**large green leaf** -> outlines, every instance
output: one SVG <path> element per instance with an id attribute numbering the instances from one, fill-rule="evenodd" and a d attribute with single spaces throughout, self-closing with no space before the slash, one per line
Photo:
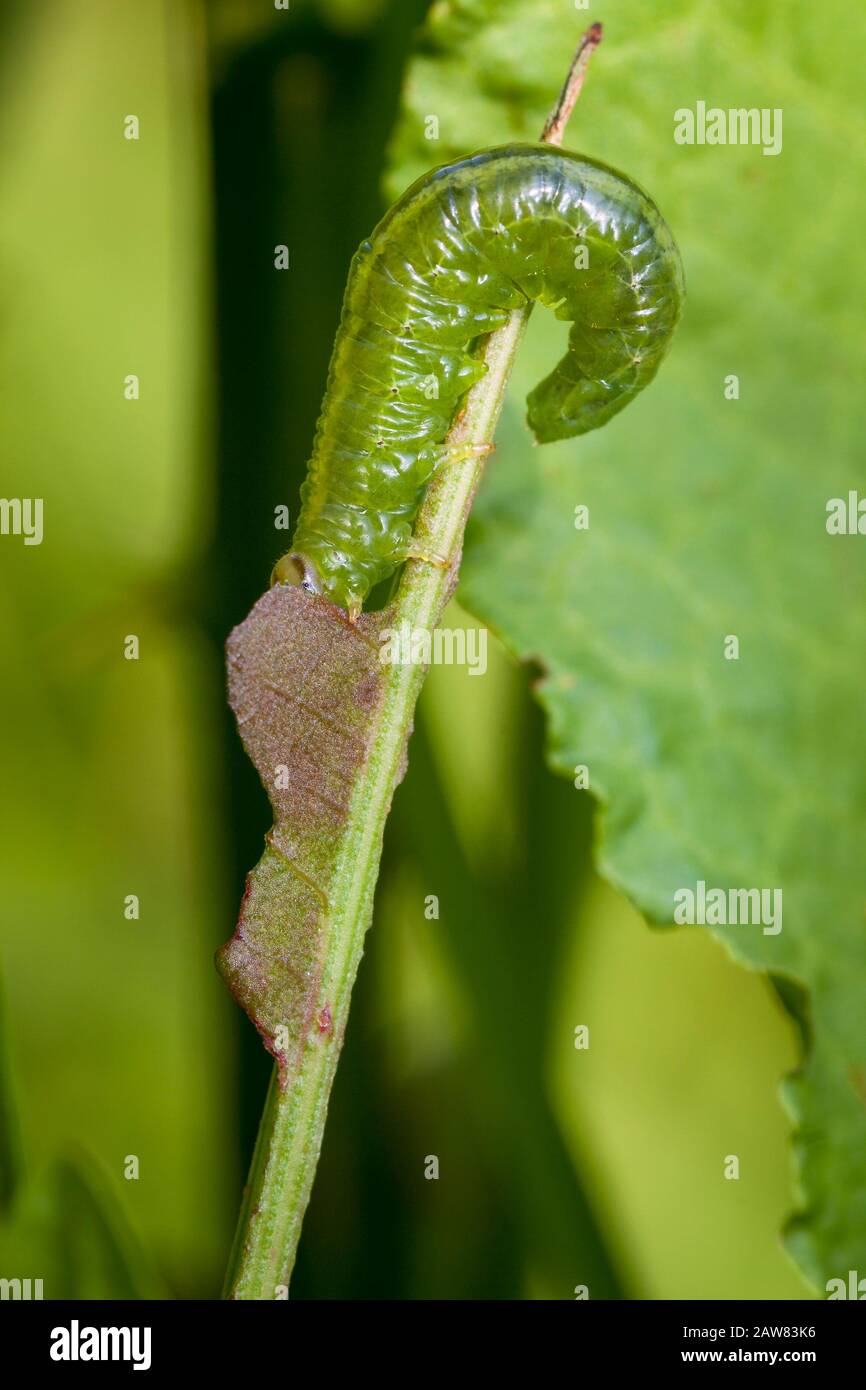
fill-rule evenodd
<path id="1" fill-rule="evenodd" d="M 523 398 L 561 352 L 560 326 L 537 315 L 520 356 L 495 458 L 475 508 L 461 596 L 523 658 L 537 658 L 545 671 L 539 694 L 550 715 L 552 764 L 567 775 L 583 762 L 600 805 L 599 860 L 603 872 L 659 924 L 673 921 L 675 891 L 697 885 L 782 890 L 782 931 L 768 935 L 759 924 L 712 928 L 742 962 L 770 971 L 804 1028 L 804 1066 L 786 1092 L 797 1122 L 796 1158 L 802 1200 L 789 1237 L 801 1265 L 817 1284 L 866 1266 L 866 959 L 862 683 L 866 604 L 865 539 L 826 533 L 826 503 L 866 484 L 862 462 L 864 341 L 859 322 L 866 272 L 853 230 L 863 224 L 866 141 L 857 99 L 866 18 L 835 0 L 816 13 L 759 0 L 718 6 L 673 0 L 661 12 L 635 0 L 613 0 L 603 15 L 607 32 L 571 127 L 568 144 L 625 170 L 656 197 L 682 247 L 689 292 L 686 317 L 660 378 L 633 407 L 595 436 L 533 451 L 523 421 Z M 406 109 L 394 144 L 393 195 L 426 167 L 473 148 L 536 135 L 555 94 L 584 16 L 556 0 L 457 0 L 435 6 L 407 85 Z M 783 152 L 768 158 L 757 145 L 677 145 L 673 112 L 697 104 L 784 110 Z M 574 529 L 576 505 L 589 508 L 589 529 Z M 725 377 L 739 377 L 739 399 L 725 399 Z M 725 659 L 725 641 L 739 638 L 739 659 Z M 428 140 L 431 114 L 439 117 L 439 139 Z"/>

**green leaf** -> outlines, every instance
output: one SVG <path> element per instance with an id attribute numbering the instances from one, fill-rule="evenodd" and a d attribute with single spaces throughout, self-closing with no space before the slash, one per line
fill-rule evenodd
<path id="1" fill-rule="evenodd" d="M 566 776 L 584 762 L 600 805 L 598 857 L 602 871 L 656 923 L 672 922 L 676 890 L 696 886 L 782 890 L 782 931 L 766 935 L 760 924 L 712 928 L 741 962 L 778 976 L 781 996 L 804 1029 L 804 1067 L 785 1089 L 798 1128 L 795 1147 L 801 1202 L 789 1233 L 791 1250 L 816 1284 L 866 1268 L 866 869 L 862 655 L 866 630 L 866 539 L 826 533 L 827 501 L 866 487 L 862 462 L 864 342 L 857 308 L 866 298 L 866 269 L 851 229 L 864 224 L 866 138 L 856 105 L 858 36 L 866 39 L 866 19 L 835 2 L 812 14 L 757 0 L 722 7 L 675 0 L 664 11 L 628 0 L 614 7 L 571 127 L 567 145 L 624 169 L 656 198 L 682 248 L 690 300 L 669 360 L 645 396 L 603 430 L 581 441 L 532 450 L 523 420 L 525 396 L 561 352 L 561 326 L 538 313 L 520 353 L 496 454 L 473 514 L 460 597 L 524 659 L 536 658 L 546 672 L 538 692 L 550 718 L 550 760 Z M 553 0 L 460 0 L 435 7 L 407 86 L 406 109 L 394 143 L 393 194 L 428 166 L 477 147 L 535 134 L 558 89 L 581 19 Z M 783 109 L 783 152 L 768 158 L 757 145 L 679 146 L 673 140 L 675 110 L 706 106 Z M 439 142 L 425 140 L 425 117 L 439 114 Z M 739 399 L 725 399 L 725 378 L 739 377 Z M 589 529 L 574 529 L 578 505 L 589 508 Z M 724 658 L 727 636 L 739 639 L 739 660 Z"/>

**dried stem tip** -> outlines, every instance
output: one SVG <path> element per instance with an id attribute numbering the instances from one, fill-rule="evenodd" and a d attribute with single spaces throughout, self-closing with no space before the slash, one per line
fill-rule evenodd
<path id="1" fill-rule="evenodd" d="M 543 142 L 561 146 L 567 124 L 580 93 L 591 57 L 602 40 L 603 33 L 602 24 L 596 21 L 582 36 L 557 103 L 546 124 L 541 136 Z"/>

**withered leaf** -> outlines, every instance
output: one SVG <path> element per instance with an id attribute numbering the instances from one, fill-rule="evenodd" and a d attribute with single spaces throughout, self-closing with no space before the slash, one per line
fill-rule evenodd
<path id="1" fill-rule="evenodd" d="M 387 672 L 380 659 L 380 633 L 394 621 L 392 609 L 363 614 L 354 626 L 339 608 L 296 587 L 276 586 L 261 597 L 245 620 L 231 634 L 227 642 L 228 695 L 245 747 L 258 771 L 273 807 L 274 819 L 263 856 L 248 877 L 235 933 L 217 954 L 218 968 L 279 1064 L 281 1086 L 285 1088 L 294 1061 L 312 1033 L 329 1034 L 333 1025 L 329 1008 L 319 998 L 331 889 L 346 830 L 351 798 L 363 773 L 379 718 Z"/>

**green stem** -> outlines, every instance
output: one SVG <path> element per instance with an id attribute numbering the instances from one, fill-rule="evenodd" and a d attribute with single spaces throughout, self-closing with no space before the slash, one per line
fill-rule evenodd
<path id="1" fill-rule="evenodd" d="M 284 1092 L 272 1078 L 253 1159 L 226 1282 L 226 1297 L 268 1301 L 286 1294 L 323 1137 L 329 1097 L 339 1053 L 338 1046 L 324 1047 L 311 1038 Z M 386 664 L 387 683 L 380 717 L 370 753 L 352 797 L 345 836 L 330 895 L 326 954 L 316 1008 L 330 1008 L 335 1041 L 344 1036 L 352 991 L 373 906 L 384 828 L 424 672 L 418 664 Z M 531 310 L 529 305 L 511 314 L 508 322 L 488 339 L 484 353 L 488 373 L 472 388 L 446 442 L 453 459 L 437 471 L 428 489 L 416 525 L 416 535 L 436 553 L 453 557 L 447 570 L 418 560 L 407 562 L 394 603 L 393 627 L 433 630 L 451 594 L 459 566 L 464 529 L 484 465 L 484 449 L 493 439 L 514 359 Z M 548 143 L 561 143 L 565 122 L 579 91 L 588 58 L 601 37 L 597 25 L 583 37 L 567 81 L 544 135 Z"/>

